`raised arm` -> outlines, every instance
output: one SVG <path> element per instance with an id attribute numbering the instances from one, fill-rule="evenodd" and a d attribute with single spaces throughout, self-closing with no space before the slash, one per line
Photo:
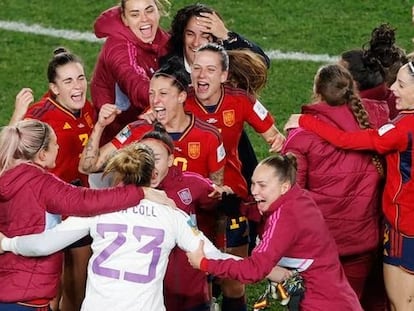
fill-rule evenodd
<path id="1" fill-rule="evenodd" d="M 81 155 L 79 163 L 78 170 L 82 173 L 87 174 L 102 171 L 106 163 L 116 150 L 117 150 L 115 146 L 110 142 L 99 148 L 101 138 L 104 130 L 106 126 L 113 122 L 117 114 L 121 113 L 120 112 L 115 105 L 109 104 L 105 104 L 100 110 L 98 120 L 94 127 L 86 145 Z"/>
<path id="2" fill-rule="evenodd" d="M 34 100 L 33 91 L 29 88 L 22 88 L 16 96 L 15 102 L 15 106 L 12 117 L 11 118 L 9 122 L 10 127 L 11 126 L 15 125 L 18 121 L 23 120 L 24 117 L 27 111 L 30 104 L 34 102 Z"/>
<path id="3" fill-rule="evenodd" d="M 201 12 L 199 17 L 197 17 L 197 22 L 202 26 L 206 27 L 206 32 L 210 33 L 217 38 L 219 43 L 221 43 L 226 50 L 244 49 L 248 49 L 257 54 L 262 56 L 265 63 L 268 68 L 270 67 L 270 59 L 258 45 L 250 41 L 239 34 L 235 32 L 228 30 L 225 25 L 222 19 L 214 12 L 213 13 Z"/>

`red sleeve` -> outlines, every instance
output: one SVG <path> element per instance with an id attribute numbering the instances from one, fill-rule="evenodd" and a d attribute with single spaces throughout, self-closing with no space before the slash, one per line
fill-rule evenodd
<path id="1" fill-rule="evenodd" d="M 119 149 L 132 143 L 140 140 L 145 133 L 150 132 L 153 127 L 149 125 L 143 120 L 139 120 L 125 126 L 111 141 L 115 148 Z"/>
<path id="2" fill-rule="evenodd" d="M 302 115 L 299 120 L 299 125 L 302 127 L 315 133 L 332 144 L 343 149 L 366 150 L 374 150 L 382 154 L 387 153 L 394 150 L 398 150 L 406 145 L 405 138 L 404 140 L 405 134 L 393 124 L 386 124 L 378 130 L 369 129 L 352 132 L 346 132 L 325 123 L 310 115 Z"/>
<path id="3" fill-rule="evenodd" d="M 297 233 L 291 229 L 296 226 L 287 213 L 280 209 L 271 215 L 267 221 L 265 231 L 261 241 L 253 251 L 251 256 L 240 260 L 229 259 L 225 260 L 217 260 L 205 259 L 202 263 L 203 270 L 219 277 L 224 277 L 238 280 L 243 283 L 253 283 L 261 280 L 267 276 L 273 268 L 286 253 L 289 248 L 296 243 Z"/>
<path id="4" fill-rule="evenodd" d="M 150 80 L 143 67 L 139 66 L 139 60 L 136 59 L 137 52 L 137 48 L 133 43 L 126 40 L 112 37 L 109 37 L 106 42 L 107 48 L 106 54 L 107 66 L 114 77 L 115 80 L 134 106 L 140 110 L 143 110 L 147 108 L 149 104 L 149 99 L 148 95 L 149 91 L 149 82 Z"/>
<path id="5" fill-rule="evenodd" d="M 246 121 L 256 132 L 260 134 L 265 132 L 274 125 L 275 122 L 272 116 L 265 107 L 261 104 L 259 100 L 249 97 L 249 101 L 243 101 L 246 105 L 247 117 Z"/>
<path id="6" fill-rule="evenodd" d="M 332 144 L 342 148 L 349 149 L 374 149 L 374 145 L 371 137 L 375 131 L 373 130 L 362 130 L 355 132 L 346 132 L 319 120 L 311 115 L 302 115 L 299 120 L 299 125 L 302 127 L 315 133 Z"/>
<path id="7" fill-rule="evenodd" d="M 55 214 L 61 214 L 71 216 L 94 216 L 99 214 L 112 212 L 124 209 L 135 205 L 145 197 L 142 188 L 132 185 L 121 187 L 102 189 L 92 189 L 73 186 L 64 182 L 48 172 L 47 174 L 41 175 L 41 181 L 36 178 L 31 181 L 37 184 L 35 188 L 39 190 L 40 201 L 44 203 L 48 212 Z"/>
<path id="8" fill-rule="evenodd" d="M 208 154 L 210 155 L 208 158 L 208 168 L 209 172 L 213 173 L 218 171 L 224 167 L 226 162 L 226 154 L 222 139 L 220 135 L 210 135 L 211 137 L 208 142 L 209 150 Z"/>

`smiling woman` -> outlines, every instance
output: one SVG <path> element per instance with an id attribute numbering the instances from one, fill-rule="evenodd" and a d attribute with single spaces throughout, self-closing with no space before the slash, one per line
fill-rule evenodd
<path id="1" fill-rule="evenodd" d="M 131 122 L 149 106 L 148 98 L 149 80 L 158 68 L 158 59 L 167 53 L 166 45 L 169 38 L 168 34 L 159 27 L 160 15 L 165 14 L 169 1 L 151 0 L 122 0 L 120 5 L 109 9 L 101 14 L 97 19 L 94 26 L 96 37 L 101 38 L 107 38 L 97 62 L 91 83 L 91 91 L 92 99 L 96 109 L 100 110 L 103 105 L 108 104 L 122 105 L 122 111 L 110 125 L 105 129 L 101 143 L 107 143 L 127 124 Z"/>
<path id="2" fill-rule="evenodd" d="M 87 175 L 81 173 L 77 170 L 80 155 L 92 130 L 95 117 L 95 112 L 90 102 L 86 100 L 87 82 L 82 61 L 75 55 L 63 48 L 57 48 L 48 65 L 47 76 L 49 83 L 49 91 L 43 96 L 41 100 L 29 108 L 25 116 L 27 118 L 37 119 L 49 124 L 55 131 L 60 148 L 56 160 L 56 166 L 50 170 L 64 181 L 77 185 L 88 186 Z M 86 239 L 83 244 L 79 244 L 65 252 L 65 279 L 63 283 L 63 302 L 66 310 L 74 310 L 79 307 L 84 296 L 86 277 L 86 264 L 91 252 Z"/>
<path id="3" fill-rule="evenodd" d="M 77 168 L 80 154 L 92 129 L 95 117 L 95 113 L 90 102 L 86 99 L 87 87 L 87 82 L 83 63 L 80 58 L 63 48 L 57 48 L 54 52 L 47 69 L 47 76 L 49 84 L 49 90 L 41 99 L 29 108 L 16 105 L 15 112 L 19 109 L 18 113 L 14 113 L 14 119 L 12 123 L 24 118 L 28 118 L 37 119 L 49 124 L 53 128 L 56 133 L 60 147 L 60 151 L 56 161 L 56 167 L 51 171 L 56 175 L 66 182 L 87 185 L 87 176 L 78 172 Z M 26 93 L 30 93 L 31 89 L 25 89 Z"/>
<path id="4" fill-rule="evenodd" d="M 296 174 L 297 166 L 296 159 L 291 153 L 283 156 L 277 155 L 266 158 L 259 163 L 253 174 L 251 192 L 258 204 L 258 208 L 263 217 L 263 232 L 261 240 L 253 251 L 250 257 L 236 261 L 232 259 L 220 260 L 212 260 L 205 257 L 201 248 L 196 251 L 187 254 L 193 267 L 212 274 L 218 277 L 227 277 L 238 280 L 244 283 L 253 283 L 268 277 L 275 282 L 277 277 L 272 269 L 283 257 L 283 266 L 300 271 L 306 285 L 306 289 L 300 300 L 300 308 L 295 309 L 293 299 L 288 304 L 288 310 L 332 310 L 343 311 L 347 310 L 362 311 L 357 298 L 346 279 L 339 261 L 336 245 L 328 230 L 321 213 L 308 192 L 299 187 L 296 183 Z"/>

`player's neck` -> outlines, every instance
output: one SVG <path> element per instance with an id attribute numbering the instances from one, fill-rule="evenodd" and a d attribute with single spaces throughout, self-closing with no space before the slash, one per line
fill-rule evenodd
<path id="1" fill-rule="evenodd" d="M 222 95 L 222 91 L 220 88 L 220 91 L 214 94 L 208 98 L 204 99 L 198 98 L 198 101 L 204 106 L 214 106 L 218 104 Z"/>
<path id="2" fill-rule="evenodd" d="M 185 131 L 185 130 L 189 125 L 191 121 L 191 117 L 183 111 L 183 113 L 178 115 L 173 119 L 165 125 L 166 131 L 170 133 L 181 133 Z"/>

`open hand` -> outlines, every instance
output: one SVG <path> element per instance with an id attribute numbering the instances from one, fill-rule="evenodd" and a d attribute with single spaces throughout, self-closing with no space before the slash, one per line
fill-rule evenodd
<path id="1" fill-rule="evenodd" d="M 205 32 L 210 33 L 217 38 L 221 40 L 224 40 L 228 38 L 227 35 L 228 31 L 224 24 L 223 20 L 221 20 L 219 16 L 214 12 L 212 13 L 202 12 L 201 11 L 200 16 L 196 16 L 197 24 L 204 27 L 205 28 Z"/>

